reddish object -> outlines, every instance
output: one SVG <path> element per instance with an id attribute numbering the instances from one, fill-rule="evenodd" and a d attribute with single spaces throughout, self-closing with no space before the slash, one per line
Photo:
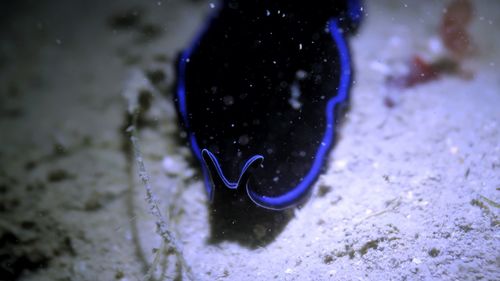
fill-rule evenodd
<path id="1" fill-rule="evenodd" d="M 400 88 L 409 88 L 419 84 L 437 79 L 439 77 L 439 73 L 432 64 L 425 62 L 420 56 L 416 55 L 412 58 L 408 74 L 400 76 L 392 76 L 388 77 L 387 82 L 389 85 Z"/>
<path id="2" fill-rule="evenodd" d="M 406 79 L 406 87 L 411 87 L 418 84 L 434 80 L 438 78 L 439 74 L 433 66 L 433 65 L 426 62 L 419 56 L 414 56 L 411 64 L 410 71 Z"/>
<path id="3" fill-rule="evenodd" d="M 444 13 L 439 30 L 442 41 L 446 47 L 452 54 L 458 58 L 462 58 L 470 54 L 473 48 L 471 38 L 466 29 L 472 20 L 474 11 L 473 10 L 473 6 L 470 0 L 453 0 L 447 7 Z"/>
<path id="4" fill-rule="evenodd" d="M 458 75 L 464 79 L 472 79 L 473 73 L 461 69 L 460 64 L 463 59 L 473 51 L 473 43 L 467 29 L 473 18 L 473 6 L 470 0 L 453 0 L 447 7 L 443 13 L 442 21 L 439 27 L 439 33 L 444 45 L 449 52 L 449 55 L 438 58 L 430 62 L 425 61 L 421 56 L 414 55 L 408 63 L 408 73 L 400 76 L 388 76 L 385 83 L 389 86 L 401 89 L 413 87 L 417 85 L 438 79 L 443 74 L 447 74 Z M 391 108 L 397 104 L 390 96 L 384 97 L 384 103 L 386 107 Z"/>

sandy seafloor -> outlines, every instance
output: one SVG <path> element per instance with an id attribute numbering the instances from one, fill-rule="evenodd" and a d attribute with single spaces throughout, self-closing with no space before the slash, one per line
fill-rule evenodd
<path id="1" fill-rule="evenodd" d="M 207 201 L 199 170 L 182 139 L 169 89 L 174 79 L 173 60 L 199 28 L 209 8 L 209 1 L 8 1 L 0 4 L 0 256 L 1 280 L 142 280 L 155 256 L 160 250 L 154 275 L 157 280 L 181 279 L 172 254 L 161 246 L 161 239 L 155 232 L 155 220 L 149 213 L 135 167 L 123 149 L 126 104 L 123 94 L 146 89 L 157 94 L 148 113 L 150 124 L 142 128 L 139 135 L 144 157 L 162 212 L 170 212 L 169 224 L 183 248 L 185 259 L 199 280 L 500 280 L 500 36 L 500 1 L 474 1 L 476 14 L 470 30 L 476 46 L 475 54 L 464 61 L 463 68 L 474 74 L 470 80 L 451 75 L 407 90 L 389 90 L 384 82 L 386 75 L 415 53 L 430 56 L 436 51 L 437 29 L 445 1 L 367 1 L 365 21 L 358 34 L 350 40 L 356 72 L 351 109 L 340 132 L 341 136 L 330 156 L 327 171 L 321 176 L 309 201 L 303 207 L 284 213 L 290 220 L 275 231 L 268 225 L 256 223 L 245 238 L 211 240 Z M 109 24 L 113 16 L 126 10 L 137 11 L 139 22 L 126 30 Z M 167 77 L 154 85 L 144 75 L 162 69 Z M 389 109 L 383 102 L 388 94 L 397 104 Z M 274 232 L 272 239 L 266 240 L 266 232 Z"/>

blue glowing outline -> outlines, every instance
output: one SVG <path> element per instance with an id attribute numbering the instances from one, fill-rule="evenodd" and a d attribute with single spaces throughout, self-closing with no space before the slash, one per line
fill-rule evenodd
<path id="1" fill-rule="evenodd" d="M 351 80 L 351 69 L 350 54 L 345 40 L 341 32 L 338 27 L 338 23 L 336 19 L 331 19 L 328 23 L 329 30 L 335 42 L 339 52 L 341 69 L 340 81 L 337 95 L 331 98 L 328 102 L 326 108 L 326 116 L 327 120 L 326 131 L 316 155 L 313 165 L 305 177 L 296 187 L 284 194 L 276 197 L 261 196 L 253 192 L 247 185 L 247 192 L 251 200 L 258 205 L 270 209 L 281 210 L 293 205 L 301 198 L 307 194 L 308 190 L 319 174 L 322 166 L 324 162 L 324 158 L 333 143 L 335 131 L 334 127 L 335 123 L 335 106 L 347 99 Z"/>
<path id="2" fill-rule="evenodd" d="M 362 9 L 361 0 L 352 0 L 348 1 L 348 13 L 350 20 L 354 22 L 357 26 L 359 24 L 362 18 Z"/>
<path id="3" fill-rule="evenodd" d="M 224 185 L 230 189 L 237 189 L 240 185 L 242 183 L 246 185 L 249 175 L 247 171 L 251 166 L 255 166 L 260 164 L 265 158 L 261 155 L 257 154 L 253 156 L 246 162 L 244 166 L 241 170 L 238 180 L 234 182 L 229 181 L 225 176 L 217 159 L 216 156 L 207 149 L 202 149 L 202 154 L 204 163 L 208 168 L 209 166 L 213 167 L 224 184 Z"/>
<path id="4" fill-rule="evenodd" d="M 252 191 L 246 183 L 247 194 L 254 203 L 267 209 L 280 210 L 291 207 L 297 203 L 297 201 L 308 193 L 309 189 L 319 175 L 322 166 L 324 162 L 324 158 L 333 143 L 335 131 L 334 129 L 335 121 L 335 106 L 347 99 L 351 80 L 351 72 L 350 53 L 344 38 L 340 30 L 336 19 L 331 19 L 328 23 L 329 30 L 340 54 L 341 73 L 338 94 L 330 99 L 327 104 L 326 111 L 327 124 L 325 133 L 317 153 L 313 164 L 306 176 L 296 187 L 282 195 L 275 197 L 262 196 Z M 255 155 L 246 162 L 238 179 L 237 182 L 230 182 L 224 175 L 216 157 L 209 151 L 205 149 L 201 150 L 196 140 L 196 136 L 190 129 L 186 105 L 185 74 L 186 66 L 192 53 L 209 27 L 211 22 L 221 9 L 218 9 L 213 12 L 204 29 L 199 32 L 194 41 L 181 55 L 179 62 L 177 91 L 178 105 L 184 124 L 187 129 L 191 148 L 201 166 L 207 192 L 210 200 L 213 200 L 214 188 L 206 163 L 202 156 L 202 152 L 208 152 L 208 155 L 216 169 L 219 176 L 226 186 L 231 189 L 237 188 L 248 167 L 258 160 L 262 162 L 263 156 L 259 155 Z"/>
<path id="5" fill-rule="evenodd" d="M 178 65 L 177 92 L 176 90 L 177 103 L 183 123 L 187 131 L 191 149 L 201 166 L 206 190 L 210 201 L 213 200 L 213 188 L 211 185 L 210 177 L 208 169 L 204 166 L 200 148 L 196 140 L 195 134 L 191 131 L 187 112 L 186 99 L 185 79 L 186 65 L 189 61 L 189 59 L 195 48 L 200 42 L 202 37 L 206 32 L 215 18 L 222 9 L 221 8 L 222 4 L 215 6 L 214 11 L 210 13 L 207 21 L 203 28 L 198 32 L 193 41 L 181 54 Z"/>

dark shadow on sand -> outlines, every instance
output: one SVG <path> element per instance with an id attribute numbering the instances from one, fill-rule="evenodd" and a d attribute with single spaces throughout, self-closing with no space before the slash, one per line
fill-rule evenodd
<path id="1" fill-rule="evenodd" d="M 220 188 L 215 191 L 213 202 L 208 206 L 209 210 L 209 217 L 211 229 L 209 243 L 216 244 L 225 241 L 231 241 L 236 242 L 243 246 L 253 249 L 265 246 L 274 241 L 277 236 L 281 233 L 287 224 L 293 217 L 293 208 L 281 211 L 271 210 L 260 207 L 250 200 L 244 189 L 233 190 Z"/>

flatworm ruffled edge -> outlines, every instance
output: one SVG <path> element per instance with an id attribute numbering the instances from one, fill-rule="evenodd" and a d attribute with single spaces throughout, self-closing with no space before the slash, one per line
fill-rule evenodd
<path id="1" fill-rule="evenodd" d="M 301 182 L 291 190 L 280 196 L 272 197 L 259 195 L 247 187 L 247 192 L 251 200 L 258 205 L 270 209 L 280 210 L 292 206 L 296 203 L 308 193 L 310 186 L 314 183 L 320 172 L 326 156 L 332 145 L 334 140 L 335 130 L 335 106 L 347 99 L 351 81 L 351 66 L 349 49 L 345 40 L 340 30 L 336 19 L 331 19 L 328 24 L 330 33 L 337 46 L 339 53 L 341 68 L 341 73 L 337 95 L 329 99 L 326 108 L 326 121 L 327 119 L 326 131 L 318 149 L 312 166 L 307 174 Z"/>
<path id="2" fill-rule="evenodd" d="M 264 208 L 276 210 L 280 210 L 292 207 L 308 194 L 312 185 L 320 174 L 325 158 L 333 143 L 335 132 L 335 106 L 347 99 L 351 81 L 351 70 L 350 53 L 347 44 L 338 24 L 338 20 L 334 18 L 328 21 L 328 25 L 329 31 L 338 49 L 341 67 L 341 72 L 338 91 L 336 95 L 329 99 L 326 108 L 326 115 L 327 121 L 326 130 L 317 152 L 312 166 L 307 174 L 301 182 L 289 191 L 282 195 L 273 197 L 260 195 L 253 191 L 246 185 L 247 194 L 254 203 Z M 196 37 L 192 44 L 181 55 L 178 67 L 178 77 L 177 92 L 178 106 L 185 126 L 187 131 L 192 150 L 196 157 L 200 163 L 208 195 L 212 202 L 214 193 L 214 188 L 206 161 L 203 159 L 202 152 L 197 142 L 195 134 L 190 130 L 186 102 L 185 77 L 186 65 L 189 61 L 191 55 L 215 17 L 219 14 L 220 8 L 212 13 L 206 25 Z M 257 156 L 259 164 L 263 158 L 259 155 L 254 156 L 246 162 L 238 180 L 236 183 L 228 181 L 224 176 L 216 158 L 207 149 L 202 150 L 207 153 L 221 179 L 227 187 L 232 189 L 237 188 L 247 168 L 255 162 Z"/>

